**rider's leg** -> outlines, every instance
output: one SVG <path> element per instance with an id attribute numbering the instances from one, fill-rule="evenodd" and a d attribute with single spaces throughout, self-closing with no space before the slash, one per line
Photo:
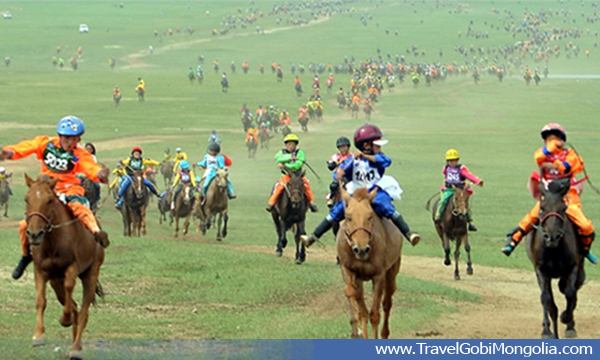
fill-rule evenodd
<path id="1" fill-rule="evenodd" d="M 342 201 L 340 201 L 334 205 L 330 212 L 321 222 L 315 229 L 310 236 L 305 235 L 301 235 L 301 240 L 306 247 L 310 247 L 314 243 L 325 233 L 332 228 L 334 222 L 338 222 L 344 219 L 344 205 Z"/>
<path id="2" fill-rule="evenodd" d="M 317 206 L 314 203 L 314 195 L 311 188 L 309 180 L 305 177 L 302 178 L 302 179 L 304 183 L 305 194 L 309 203 L 309 209 L 313 212 L 317 212 L 318 210 Z"/>
<path id="3" fill-rule="evenodd" d="M 227 194 L 229 199 L 234 199 L 237 197 L 234 193 L 234 191 L 232 183 L 228 178 L 227 181 Z"/>
<path id="4" fill-rule="evenodd" d="M 411 244 L 413 246 L 417 245 L 420 240 L 420 235 L 417 233 L 411 232 L 409 226 L 406 222 L 401 214 L 397 211 L 392 203 L 392 199 L 386 191 L 378 190 L 371 205 L 376 214 L 382 217 L 389 218 Z"/>
<path id="5" fill-rule="evenodd" d="M 131 183 L 131 179 L 127 176 L 124 176 L 121 185 L 121 187 L 118 193 L 118 198 L 116 204 L 116 208 L 120 209 L 123 203 L 123 197 Z"/>
<path id="6" fill-rule="evenodd" d="M 182 189 L 183 188 L 182 184 L 178 184 L 175 189 L 171 198 L 171 202 L 170 207 L 171 210 L 174 210 L 175 206 L 175 200 L 178 194 Z"/>
<path id="7" fill-rule="evenodd" d="M 276 202 L 280 195 L 283 191 L 285 187 L 285 184 L 290 181 L 290 179 L 289 175 L 285 174 L 281 176 L 279 180 L 275 185 L 271 195 L 268 201 L 268 205 L 266 209 L 268 212 L 272 211 Z"/>
<path id="8" fill-rule="evenodd" d="M 584 214 L 579 203 L 580 202 L 573 202 L 569 204 L 566 213 L 569 218 L 577 227 L 579 229 L 582 246 L 581 247 L 583 255 L 592 263 L 597 264 L 598 262 L 598 258 L 590 252 L 590 248 L 595 236 L 594 228 L 591 221 Z M 569 196 L 569 200 L 573 197 Z"/>
<path id="9" fill-rule="evenodd" d="M 440 191 L 440 200 L 436 209 L 435 220 L 437 222 L 441 221 L 442 214 L 443 214 L 449 200 L 452 196 L 454 194 L 454 190 L 451 188 L 447 188 Z"/>
<path id="10" fill-rule="evenodd" d="M 69 201 L 67 204 L 73 213 L 75 217 L 79 218 L 85 227 L 91 231 L 94 235 L 96 240 L 102 247 L 106 248 L 110 243 L 108 238 L 108 234 L 100 228 L 96 219 L 92 211 L 85 205 L 78 201 Z"/>
<path id="11" fill-rule="evenodd" d="M 159 197 L 159 192 L 156 186 L 149 180 L 145 178 L 144 179 L 144 183 L 147 188 L 156 196 Z"/>
<path id="12" fill-rule="evenodd" d="M 17 280 L 23 275 L 24 271 L 28 265 L 32 260 L 32 256 L 30 252 L 29 245 L 29 241 L 26 232 L 27 227 L 27 223 L 24 219 L 19 222 L 19 234 L 22 256 L 18 264 L 13 271 L 12 274 L 13 279 Z"/>
<path id="13" fill-rule="evenodd" d="M 517 245 L 518 245 L 525 235 L 527 235 L 533 228 L 533 224 L 537 223 L 539 218 L 539 213 L 540 205 L 539 200 L 528 214 L 527 213 L 519 223 L 517 228 L 508 233 L 505 246 L 501 251 L 507 256 L 509 256 Z"/>
<path id="14" fill-rule="evenodd" d="M 329 197 L 327 202 L 327 206 L 330 208 L 334 205 L 335 201 L 335 198 L 339 190 L 339 182 L 336 180 L 335 180 L 331 182 L 329 188 L 330 188 L 330 192 Z"/>

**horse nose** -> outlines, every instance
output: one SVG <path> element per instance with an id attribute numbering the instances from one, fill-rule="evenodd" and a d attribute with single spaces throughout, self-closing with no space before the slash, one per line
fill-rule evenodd
<path id="1" fill-rule="evenodd" d="M 352 248 L 353 252 L 357 255 L 360 253 L 360 249 L 356 246 L 353 246 Z"/>
<path id="2" fill-rule="evenodd" d="M 36 233 L 34 233 L 29 230 L 26 231 L 27 236 L 29 239 L 31 244 L 37 245 L 37 244 L 41 243 L 41 240 L 44 234 L 44 230 L 40 230 Z"/>
<path id="3" fill-rule="evenodd" d="M 364 250 L 364 254 L 367 255 L 369 254 L 370 250 L 371 249 L 369 245 L 367 245 Z"/>

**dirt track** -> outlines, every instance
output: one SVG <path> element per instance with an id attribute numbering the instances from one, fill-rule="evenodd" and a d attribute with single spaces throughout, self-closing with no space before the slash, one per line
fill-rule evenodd
<path id="1" fill-rule="evenodd" d="M 478 303 L 465 303 L 451 304 L 459 308 L 458 312 L 445 315 L 435 324 L 424 324 L 416 331 L 401 333 L 395 332 L 392 325 L 392 335 L 396 338 L 423 338 L 415 333 L 439 334 L 430 338 L 461 339 L 502 339 L 506 338 L 535 339 L 540 338 L 542 327 L 542 307 L 540 303 L 540 293 L 533 270 L 530 271 L 491 267 L 474 264 L 474 276 L 465 275 L 466 264 L 461 263 L 461 272 L 462 280 L 456 282 L 453 278 L 453 267 L 444 267 L 442 258 L 434 258 L 414 256 L 402 256 L 401 274 L 463 290 L 480 296 L 483 300 Z M 600 327 L 596 326 L 600 319 L 600 283 L 589 280 L 579 292 L 577 308 L 575 313 L 576 327 L 580 338 L 596 339 L 600 338 Z M 318 261 L 335 262 L 335 249 L 331 247 L 309 249 L 307 255 L 307 261 Z M 273 254 L 274 248 L 263 246 L 232 246 L 239 250 Z M 561 312 L 565 306 L 564 297 L 555 286 L 555 300 Z M 330 307 L 332 301 L 338 302 L 340 298 L 336 295 L 334 299 L 328 299 L 319 302 L 319 307 Z M 564 325 L 559 325 L 559 336 L 563 337 Z M 283 256 L 293 257 L 293 251 L 286 251 Z M 341 278 L 339 292 L 344 293 Z M 346 309 L 345 299 L 342 308 Z M 398 293 L 403 291 L 399 288 Z"/>

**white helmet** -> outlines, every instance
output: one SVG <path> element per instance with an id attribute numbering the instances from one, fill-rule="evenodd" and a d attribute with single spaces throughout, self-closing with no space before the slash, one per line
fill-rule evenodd
<path id="1" fill-rule="evenodd" d="M 0 167 L 0 173 L 5 173 L 6 171 L 5 167 L 1 166 Z"/>
<path id="2" fill-rule="evenodd" d="M 181 152 L 182 150 L 179 146 L 177 149 L 176 147 L 176 152 Z"/>

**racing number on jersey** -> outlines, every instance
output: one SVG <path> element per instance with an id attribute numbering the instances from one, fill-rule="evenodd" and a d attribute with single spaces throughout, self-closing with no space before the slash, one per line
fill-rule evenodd
<path id="1" fill-rule="evenodd" d="M 361 171 L 356 171 L 355 174 L 355 179 L 361 180 L 365 180 L 370 183 L 372 181 L 375 179 L 375 171 L 374 169 L 370 169 L 369 171 L 365 173 Z"/>
<path id="2" fill-rule="evenodd" d="M 69 161 L 66 159 L 56 157 L 55 155 L 49 152 L 48 152 L 44 161 L 47 167 L 58 172 L 63 172 L 68 170 Z"/>
<path id="3" fill-rule="evenodd" d="M 460 174 L 450 173 L 448 175 L 448 182 L 459 182 L 461 181 L 460 176 Z"/>

